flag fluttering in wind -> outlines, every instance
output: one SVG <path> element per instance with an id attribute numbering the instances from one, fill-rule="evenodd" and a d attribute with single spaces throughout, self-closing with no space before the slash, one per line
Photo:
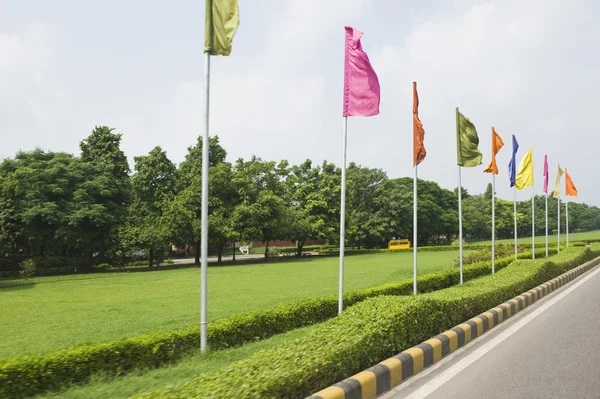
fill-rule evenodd
<path id="1" fill-rule="evenodd" d="M 380 94 L 380 88 L 378 78 L 371 64 L 367 55 L 363 50 L 360 40 L 363 33 L 351 27 L 345 26 L 345 35 L 344 76 L 343 109 L 343 157 L 342 162 L 341 185 L 340 230 L 340 238 L 338 306 L 338 314 L 343 311 L 344 258 L 345 240 L 345 220 L 346 170 L 347 130 L 347 116 L 373 116 L 379 114 Z"/>
<path id="2" fill-rule="evenodd" d="M 351 27 L 345 26 L 345 48 L 344 81 L 343 116 L 371 116 L 379 114 L 380 94 L 380 87 L 378 78 L 372 66 L 366 53 L 363 51 L 360 39 L 363 35 L 363 33 Z"/>
<path id="3" fill-rule="evenodd" d="M 426 157 L 426 150 L 424 144 L 424 130 L 423 125 L 419 118 L 418 112 L 419 100 L 417 89 L 417 83 L 413 81 L 413 164 L 414 168 L 413 189 L 413 294 L 417 295 L 417 252 L 418 240 L 417 211 L 418 207 L 417 190 L 417 165 L 421 163 Z"/>
<path id="4" fill-rule="evenodd" d="M 478 150 L 479 138 L 475 126 L 462 114 L 457 110 L 457 162 L 460 167 L 476 167 L 482 163 L 482 153 Z"/>
<path id="5" fill-rule="evenodd" d="M 238 0 L 206 0 L 205 29 L 205 45 L 204 52 L 208 52 L 211 55 L 218 55 L 229 56 L 231 52 L 233 38 L 240 22 L 238 4 Z"/>
<path id="6" fill-rule="evenodd" d="M 413 82 L 413 166 L 419 164 L 423 161 L 426 156 L 426 150 L 424 146 L 424 130 L 423 125 L 419 118 L 418 112 L 419 100 L 417 90 L 417 86 L 416 82 Z"/>
<path id="7" fill-rule="evenodd" d="M 578 192 L 574 185 L 572 180 L 566 168 L 565 169 L 565 173 L 566 189 L 566 193 L 565 191 L 566 196 L 571 196 L 576 197 L 578 196 Z"/>
<path id="8" fill-rule="evenodd" d="M 515 136 L 513 134 L 512 137 L 512 154 L 511 159 L 509 163 L 509 171 L 510 187 L 514 187 L 516 183 L 516 155 L 519 148 L 519 146 Z"/>
<path id="9" fill-rule="evenodd" d="M 492 251 L 491 249 L 492 274 L 496 273 L 495 272 L 495 177 L 498 173 L 498 169 L 496 161 L 496 156 L 499 151 L 503 146 L 504 144 L 501 138 L 496 132 L 494 127 L 492 127 L 492 149 L 491 160 L 489 164 L 483 172 L 492 174 Z"/>
<path id="10" fill-rule="evenodd" d="M 558 163 L 557 177 L 556 180 L 555 187 L 553 193 L 553 197 L 555 198 L 559 198 L 560 196 L 560 184 L 561 178 L 564 172 L 562 168 L 561 170 L 560 163 Z"/>
<path id="11" fill-rule="evenodd" d="M 545 155 L 544 158 L 544 169 L 543 173 L 544 181 L 543 188 L 543 192 L 547 194 L 548 192 L 548 184 L 549 180 L 548 167 L 547 155 Z"/>
<path id="12" fill-rule="evenodd" d="M 517 190 L 521 190 L 534 184 L 533 164 L 532 153 L 532 148 L 529 149 L 519 165 L 519 170 L 516 177 L 516 186 Z"/>
<path id="13" fill-rule="evenodd" d="M 478 148 L 479 140 L 475 126 L 464 115 L 459 112 L 458 106 L 456 109 L 456 123 L 458 179 L 458 205 L 459 227 L 459 282 L 463 285 L 463 240 L 462 217 L 462 194 L 461 171 L 461 167 L 476 167 L 482 163 L 482 154 Z"/>
<path id="14" fill-rule="evenodd" d="M 492 156 L 491 160 L 489 164 L 483 172 L 486 173 L 498 174 L 498 168 L 496 162 L 496 156 L 499 151 L 503 146 L 504 144 L 500 136 L 495 131 L 494 127 L 492 127 Z"/>

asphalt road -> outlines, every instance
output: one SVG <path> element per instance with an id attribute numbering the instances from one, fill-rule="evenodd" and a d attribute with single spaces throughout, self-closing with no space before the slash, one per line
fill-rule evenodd
<path id="1" fill-rule="evenodd" d="M 491 331 L 479 339 L 388 393 L 382 395 L 381 399 L 415 398 L 443 399 L 459 398 L 463 399 L 474 398 L 600 398 L 600 265 Z"/>

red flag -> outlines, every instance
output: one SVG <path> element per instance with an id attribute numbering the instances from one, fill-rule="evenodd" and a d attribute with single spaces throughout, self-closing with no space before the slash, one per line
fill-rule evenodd
<path id="1" fill-rule="evenodd" d="M 424 146 L 424 130 L 423 125 L 419 118 L 418 113 L 419 100 L 417 90 L 417 86 L 416 82 L 413 82 L 413 165 L 417 165 L 421 163 L 426 156 L 426 150 Z"/>
<path id="2" fill-rule="evenodd" d="M 499 151 L 503 146 L 504 144 L 500 136 L 496 132 L 494 127 L 492 127 L 492 158 L 489 164 L 483 172 L 486 173 L 498 174 L 498 168 L 496 162 L 496 156 Z"/>
<path id="3" fill-rule="evenodd" d="M 570 176 L 568 173 L 567 169 L 565 167 L 566 195 L 569 196 L 577 197 L 578 193 L 577 189 L 576 189 Z"/>

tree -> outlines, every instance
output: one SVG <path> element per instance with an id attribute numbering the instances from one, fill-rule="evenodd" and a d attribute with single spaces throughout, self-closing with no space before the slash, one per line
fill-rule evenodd
<path id="1" fill-rule="evenodd" d="M 200 264 L 201 205 L 202 179 L 202 137 L 199 137 L 195 146 L 189 147 L 185 160 L 179 165 L 177 195 L 168 213 L 169 222 L 176 233 L 175 242 L 181 245 L 195 244 L 195 263 Z M 235 233 L 232 229 L 232 223 L 231 219 L 237 199 L 236 186 L 231 165 L 225 161 L 227 153 L 219 143 L 219 138 L 217 136 L 209 138 L 209 243 L 216 243 L 220 262 L 222 250 L 228 236 L 235 239 Z"/>
<path id="2" fill-rule="evenodd" d="M 388 180 L 386 174 L 380 169 L 371 169 L 350 163 L 347 172 L 347 235 L 352 246 L 356 246 L 360 249 L 361 245 L 380 246 L 390 230 L 391 221 L 388 214 L 383 211 L 382 204 L 386 201 L 385 184 Z"/>
<path id="3" fill-rule="evenodd" d="M 94 231 L 87 231 L 96 235 L 99 242 L 100 257 L 104 258 L 108 250 L 113 257 L 119 249 L 118 234 L 121 225 L 127 218 L 127 212 L 129 204 L 131 188 L 129 175 L 130 169 L 126 156 L 120 148 L 122 135 L 113 133 L 115 129 L 104 126 L 96 126 L 88 137 L 80 142 L 81 161 L 92 165 L 95 169 L 94 173 L 102 184 L 110 190 L 110 194 L 98 199 L 100 205 L 104 208 L 107 223 L 98 225 L 86 224 Z M 87 198 L 90 207 L 94 206 L 94 197 Z"/>
<path id="4" fill-rule="evenodd" d="M 492 200 L 493 188 L 491 183 L 489 183 L 486 188 L 483 198 L 490 201 Z"/>
<path id="5" fill-rule="evenodd" d="M 127 235 L 134 246 L 149 249 L 149 266 L 152 267 L 156 253 L 160 256 L 166 247 L 171 237 L 171 233 L 164 222 L 165 211 L 168 207 L 168 202 L 174 199 L 177 180 L 177 168 L 168 158 L 165 151 L 157 146 L 146 156 L 135 157 L 135 173 L 132 178 L 133 199 L 130 211 L 130 222 Z"/>
<path id="6" fill-rule="evenodd" d="M 289 237 L 297 242 L 298 256 L 301 256 L 304 242 L 309 239 L 323 239 L 333 236 L 339 225 L 339 171 L 331 164 L 324 162 L 322 166 L 313 167 L 309 159 L 300 165 L 293 166 L 286 181 L 290 197 L 288 201 L 288 215 L 289 221 L 285 223 L 289 228 Z"/>
<path id="7" fill-rule="evenodd" d="M 285 200 L 288 196 L 287 191 L 288 187 L 285 182 L 288 172 L 288 165 L 285 160 L 277 164 L 273 162 L 266 162 L 254 156 L 249 160 L 238 159 L 235 164 L 233 184 L 237 189 L 239 197 L 239 203 L 232 216 L 233 228 L 240 233 L 243 240 L 252 241 L 266 241 L 265 258 L 269 257 L 269 241 L 289 237 L 291 233 L 287 224 L 291 217 L 287 213 L 289 207 Z"/>

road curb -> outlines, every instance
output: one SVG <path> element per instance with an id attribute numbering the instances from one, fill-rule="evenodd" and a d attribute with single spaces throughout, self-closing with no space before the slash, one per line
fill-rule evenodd
<path id="1" fill-rule="evenodd" d="M 600 256 L 551 280 L 505 302 L 418 345 L 408 349 L 393 357 L 389 358 L 370 368 L 314 394 L 306 399 L 368 399 L 377 397 L 450 354 L 501 323 L 594 267 L 600 263 Z"/>

